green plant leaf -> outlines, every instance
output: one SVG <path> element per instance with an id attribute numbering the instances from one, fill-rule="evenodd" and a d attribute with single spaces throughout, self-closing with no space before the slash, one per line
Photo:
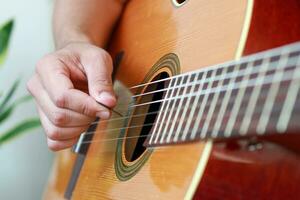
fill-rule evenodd
<path id="1" fill-rule="evenodd" d="M 8 119 L 10 115 L 11 115 L 13 111 L 19 104 L 27 101 L 31 99 L 32 97 L 28 95 L 26 96 L 24 96 L 16 100 L 15 102 L 5 109 L 0 110 L 0 124 L 6 119 Z"/>
<path id="2" fill-rule="evenodd" d="M 14 138 L 23 134 L 32 129 L 36 128 L 40 126 L 40 122 L 38 118 L 31 118 L 33 119 L 28 119 L 20 123 L 14 127 L 0 135 L 0 146 Z"/>
<path id="3" fill-rule="evenodd" d="M 20 82 L 20 79 L 17 79 L 9 90 L 9 91 L 6 96 L 5 96 L 3 101 L 0 104 L 0 114 L 4 108 L 9 101 L 15 92 Z"/>
<path id="4" fill-rule="evenodd" d="M 10 38 L 14 23 L 14 21 L 12 20 L 10 20 L 1 27 L 0 28 L 0 65 L 3 64 L 7 54 L 7 51 Z"/>

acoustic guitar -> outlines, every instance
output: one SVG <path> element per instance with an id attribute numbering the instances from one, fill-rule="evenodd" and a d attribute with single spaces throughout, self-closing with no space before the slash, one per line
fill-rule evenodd
<path id="1" fill-rule="evenodd" d="M 300 199 L 300 42 L 300 0 L 221 0 L 133 0 L 128 2 L 113 35 L 108 49 L 114 59 L 114 87 L 118 97 L 118 105 L 114 108 L 118 113 L 113 113 L 110 120 L 97 119 L 80 138 L 73 151 L 67 150 L 57 153 L 44 198 L 53 200 L 66 199 L 94 200 L 103 199 L 288 199 Z"/>

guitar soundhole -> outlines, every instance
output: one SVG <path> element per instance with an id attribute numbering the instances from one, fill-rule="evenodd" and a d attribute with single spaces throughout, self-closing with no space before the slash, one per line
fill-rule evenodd
<path id="1" fill-rule="evenodd" d="M 176 0 L 177 3 L 180 4 L 184 3 L 186 0 Z"/>
<path id="2" fill-rule="evenodd" d="M 144 143 L 154 124 L 161 104 L 160 100 L 163 98 L 164 92 L 159 90 L 163 90 L 166 86 L 166 81 L 162 81 L 152 84 L 146 85 L 143 91 L 143 95 L 137 99 L 137 103 L 140 104 L 159 101 L 159 102 L 155 103 L 151 103 L 145 106 L 136 107 L 132 115 L 132 118 L 130 122 L 129 127 L 136 127 L 134 128 L 129 128 L 127 132 L 125 143 L 125 157 L 127 161 L 131 162 L 135 160 L 141 156 L 146 149 Z M 167 72 L 162 72 L 154 77 L 151 82 L 170 77 Z M 154 91 L 159 91 L 161 92 L 152 92 Z"/>
<path id="3" fill-rule="evenodd" d="M 183 5 L 188 1 L 186 0 L 172 0 L 173 4 L 178 7 Z"/>

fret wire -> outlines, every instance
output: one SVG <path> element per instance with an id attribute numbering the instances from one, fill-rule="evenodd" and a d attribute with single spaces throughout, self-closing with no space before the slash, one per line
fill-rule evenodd
<path id="1" fill-rule="evenodd" d="M 179 134 L 183 125 L 183 121 L 186 117 L 187 112 L 188 110 L 188 106 L 185 106 L 180 119 L 179 122 L 178 128 L 177 128 L 174 139 L 172 140 L 176 142 L 178 141 Z M 207 71 L 203 72 L 200 78 L 202 79 L 200 80 L 204 80 L 206 77 Z M 186 105 L 189 105 L 191 101 L 192 96 L 188 96 L 190 97 L 187 97 L 187 100 Z M 195 81 L 197 81 L 201 73 L 197 73 L 195 77 Z M 195 85 L 197 84 L 193 84 L 190 91 L 193 92 L 194 92 L 195 88 Z"/>
<path id="2" fill-rule="evenodd" d="M 199 110 L 199 114 L 198 112 L 197 117 L 194 123 L 194 126 L 193 127 L 191 136 L 190 136 L 192 139 L 195 138 L 196 134 L 196 129 L 200 128 L 196 126 L 198 125 L 198 124 L 202 118 L 202 117 L 204 110 L 204 109 L 206 105 L 209 94 L 205 94 L 201 103 L 200 109 Z M 206 89 L 211 89 L 212 85 L 213 82 L 210 82 L 207 87 Z M 215 77 L 216 71 L 217 70 L 213 70 L 211 77 Z M 196 104 L 197 102 L 198 104 L 199 99 L 198 97 Z M 200 95 L 197 96 L 200 97 Z M 188 128 L 190 128 L 189 126 Z"/>
<path id="3" fill-rule="evenodd" d="M 245 90 L 246 92 L 246 87 L 244 87 L 248 84 L 250 76 L 251 75 L 247 75 L 243 77 L 242 80 L 246 80 L 243 82 L 241 80 L 241 85 L 242 87 L 238 89 L 238 93 L 235 99 L 235 105 L 234 103 L 232 110 L 231 108 L 231 113 L 224 132 L 225 137 L 229 137 L 230 136 L 238 113 L 241 105 L 242 99 L 244 96 Z M 254 65 L 253 61 L 248 67 L 248 63 L 246 68 L 247 72 L 251 72 L 253 69 L 253 63 Z"/>
<path id="4" fill-rule="evenodd" d="M 200 95 L 196 95 L 191 109 L 189 115 L 188 119 L 193 118 L 194 114 L 195 116 L 195 111 L 197 110 L 197 106 L 200 98 Z M 185 129 L 184 127 L 183 133 L 181 139 L 181 140 L 185 140 L 187 136 L 188 131 L 191 127 L 192 120 L 189 120 L 188 123 L 185 124 Z M 204 83 L 204 82 L 206 78 L 208 73 L 206 73 L 204 78 L 202 78 L 203 81 L 201 85 L 200 83 L 200 88 L 197 90 L 201 91 L 203 88 L 205 84 Z M 213 70 L 211 75 L 209 76 L 212 77 L 214 73 L 215 75 L 215 70 Z M 206 89 L 209 89 L 208 85 Z M 211 83 L 210 81 L 209 86 Z"/>
<path id="5" fill-rule="evenodd" d="M 266 100 L 264 104 L 264 108 L 263 109 L 256 129 L 258 134 L 264 134 L 265 130 L 269 120 L 269 117 L 271 113 L 276 96 L 276 95 L 278 92 L 280 82 L 273 82 L 272 81 L 269 91 L 269 93 Z M 279 81 L 281 81 L 283 78 L 284 74 L 284 70 L 279 69 L 277 68 L 274 75 L 273 79 L 279 79 Z M 284 57 L 283 59 L 280 59 L 279 65 L 286 65 L 288 61 L 288 57 Z M 284 51 L 287 51 L 285 48 Z M 284 52 L 287 53 L 289 52 Z"/>
<path id="6" fill-rule="evenodd" d="M 160 126 L 157 133 L 155 138 L 154 143 L 158 143 L 157 142 L 161 133 L 161 131 L 163 127 L 161 126 Z M 170 102 L 172 101 L 167 101 L 166 107 L 166 110 L 168 110 L 170 105 Z M 166 115 L 167 112 L 164 112 L 163 114 L 162 121 L 165 121 Z M 171 93 L 170 95 L 172 99 L 174 93 L 174 89 L 171 89 Z M 178 76 L 175 80 L 174 85 L 176 85 L 179 78 Z M 165 103 L 166 101 L 162 102 Z"/>
<path id="7" fill-rule="evenodd" d="M 231 90 L 227 90 L 224 95 L 223 102 L 219 111 L 215 124 L 212 134 L 213 137 L 218 135 L 218 130 L 219 130 L 222 124 L 223 118 L 224 120 L 224 115 L 228 105 L 231 95 L 231 94 L 233 90 L 229 89 Z M 235 73 L 239 73 L 237 72 L 240 71 L 240 65 L 235 65 L 233 70 Z M 236 79 L 236 77 L 230 79 L 228 84 L 227 86 L 233 85 L 233 84 Z"/>
<path id="8" fill-rule="evenodd" d="M 255 133 L 256 131 L 255 127 L 249 127 L 251 128 L 247 129 L 247 133 L 242 135 L 236 127 L 240 126 L 237 120 L 237 126 L 234 127 L 231 135 L 231 137 L 233 133 L 236 133 L 238 137 L 239 136 L 244 136 L 248 134 Z M 255 120 L 259 120 L 258 119 L 257 115 L 261 115 L 261 111 L 263 108 L 264 107 L 260 104 L 258 104 L 253 114 L 253 120 L 255 124 Z M 244 116 L 246 115 L 246 108 L 242 108 L 241 106 L 241 109 L 238 115 L 237 119 L 239 119 Z M 277 106 L 275 110 L 273 110 L 274 113 L 279 115 L 280 114 L 280 110 L 279 106 L 281 105 L 281 102 L 275 102 L 277 103 L 273 104 Z M 273 124 L 276 124 L 277 118 L 278 117 L 273 115 L 269 117 L 271 118 L 270 122 Z M 249 103 L 251 101 L 248 99 L 243 99 L 244 104 L 245 103 Z M 264 97 L 260 97 L 260 101 L 264 101 L 265 99 Z M 224 115 L 227 117 L 230 117 L 230 113 Z M 282 90 L 281 95 L 282 96 L 286 95 L 285 94 Z M 297 112 L 299 113 L 299 108 L 297 108 Z M 208 131 L 213 131 L 210 129 L 208 129 Z M 221 132 L 224 131 L 223 129 Z M 268 94 L 264 95 L 267 96 L 267 95 Z M 275 127 L 274 130 L 275 132 Z M 283 92 L 284 94 L 282 94 Z M 271 128 L 270 126 L 269 128 Z"/>
<path id="9" fill-rule="evenodd" d="M 235 84 L 234 86 L 230 87 L 227 88 L 227 93 L 229 90 L 231 94 L 231 90 L 236 89 L 241 88 L 240 84 Z M 269 78 L 269 77 L 268 75 L 266 79 L 265 77 L 265 82 L 262 82 L 262 84 L 265 84 L 273 82 L 270 80 L 273 80 Z M 290 76 L 292 76 L 292 73 L 290 72 L 285 74 L 286 76 L 286 78 L 281 80 L 290 80 Z M 253 84 L 255 83 L 253 80 L 253 83 L 248 85 L 245 85 L 245 87 L 256 86 L 259 84 Z M 226 102 L 226 98 L 223 99 L 225 99 L 223 104 L 221 105 L 226 105 L 227 107 L 228 102 L 227 102 Z M 177 131 L 175 139 L 176 138 L 180 137 L 179 136 L 179 131 L 178 133 Z M 203 94 L 196 94 L 199 95 L 205 95 L 205 93 L 201 93 Z M 176 130 L 178 131 L 181 130 L 182 122 L 180 128 L 180 129 Z M 228 94 L 230 93 L 228 93 L 224 96 L 229 96 Z M 276 79 L 274 80 L 272 81 L 279 81 Z M 213 92 L 208 92 L 211 93 L 216 91 L 211 91 Z M 268 78 L 270 79 L 268 82 Z M 184 110 L 187 110 L 187 106 L 186 109 Z M 232 80 L 230 81 L 232 82 Z M 232 85 L 234 84 L 230 84 Z M 228 101 L 230 99 L 227 100 Z M 224 111 L 223 113 L 225 113 Z"/>
<path id="10" fill-rule="evenodd" d="M 197 138 L 205 139 L 210 138 L 216 138 L 212 136 L 212 134 L 209 135 L 207 135 L 203 138 L 199 137 L 192 138 L 194 139 L 190 138 L 184 141 L 193 141 Z M 261 110 L 263 106 L 259 106 L 259 110 L 258 108 L 254 113 L 254 117 L 255 115 L 259 115 L 261 114 L 260 110 Z M 238 116 L 243 115 L 241 116 L 245 115 L 246 109 L 242 109 L 241 112 L 239 112 Z M 255 128 L 252 132 L 251 129 L 248 129 L 249 133 L 253 133 L 255 132 Z M 274 119 L 273 121 L 271 120 L 272 122 L 276 122 L 275 121 L 276 118 L 273 116 L 271 116 L 271 119 L 275 118 Z M 230 113 L 226 113 L 225 116 L 226 117 L 230 117 Z M 209 127 L 208 132 L 212 132 L 213 130 L 214 129 L 210 128 Z M 279 108 L 278 110 L 277 108 L 276 113 L 278 113 L 279 115 L 280 111 Z M 249 99 L 243 99 L 243 101 L 248 101 L 249 103 Z M 275 103 L 275 105 L 279 105 L 282 103 L 277 103 L 279 102 Z M 298 106 L 297 110 L 298 114 L 300 110 Z M 219 130 L 220 132 L 225 131 L 223 130 Z M 235 131 L 238 133 L 238 130 Z M 269 133 L 273 133 L 275 132 L 271 132 Z M 191 131 L 188 132 L 191 133 Z M 199 135 L 198 133 L 197 135 Z"/>
<path id="11" fill-rule="evenodd" d="M 175 127 L 177 120 L 178 117 L 183 103 L 184 98 L 181 98 L 177 109 L 176 112 L 174 120 L 174 124 L 173 122 L 172 125 L 170 129 L 170 132 L 167 138 L 167 142 L 170 142 L 171 137 Z M 185 95 L 187 91 L 187 88 L 189 87 L 184 87 L 183 95 Z M 188 77 L 187 82 L 190 82 L 192 74 L 191 76 L 191 73 Z M 196 80 L 196 75 L 195 78 Z"/>
<path id="12" fill-rule="evenodd" d="M 244 116 L 240 127 L 240 131 L 239 131 L 241 135 L 245 135 L 248 130 L 256 104 L 262 87 L 262 83 L 263 83 L 268 66 L 268 64 L 267 64 L 270 60 L 267 56 L 266 59 L 263 59 L 260 69 L 260 71 L 257 77 L 256 83 L 257 81 L 257 86 L 255 87 L 254 88 L 251 94 L 249 102 L 247 106 L 246 111 Z"/>
<path id="13" fill-rule="evenodd" d="M 154 134 L 155 135 L 159 134 L 157 133 L 156 132 L 158 126 L 156 124 L 154 127 L 154 130 L 152 131 L 153 135 L 152 133 L 149 141 L 149 144 L 151 144 L 154 138 Z M 156 122 L 159 122 L 163 113 L 161 112 L 159 112 L 158 115 Z M 171 81 L 169 83 L 168 87 L 172 87 L 172 85 L 175 79 L 171 79 Z M 165 106 L 165 101 L 162 102 L 161 110 L 163 110 Z M 171 90 L 167 90 L 165 97 L 168 98 L 170 91 Z"/>
<path id="14" fill-rule="evenodd" d="M 298 93 L 300 88 L 300 85 L 299 80 L 293 79 L 294 78 L 299 77 L 300 75 L 300 67 L 297 67 L 298 66 L 300 65 L 300 60 L 298 57 L 298 60 L 296 64 L 296 67 L 295 71 L 293 74 L 293 76 L 292 81 L 290 82 L 288 90 L 285 101 L 284 102 L 283 107 L 280 114 L 276 128 L 279 133 L 281 133 L 285 132 L 288 126 L 292 113 L 294 107 L 296 102 Z"/>
<path id="15" fill-rule="evenodd" d="M 172 115 L 173 117 L 172 113 L 173 114 L 176 103 L 179 99 L 174 99 L 176 100 L 171 101 L 172 105 L 171 109 L 169 113 L 168 118 L 166 122 L 167 122 L 167 125 L 171 120 Z M 167 133 L 166 133 L 168 130 L 168 125 L 166 126 L 165 127 L 163 131 L 162 136 L 160 140 L 160 143 L 162 143 L 164 138 Z M 176 92 L 175 96 L 178 96 L 181 88 L 179 90 L 178 88 Z M 182 78 L 179 84 L 182 84 L 184 82 L 184 78 Z M 173 118 L 173 123 L 175 123 L 174 119 Z M 176 90 L 176 89 L 172 89 L 175 90 Z M 170 132 L 169 133 L 170 135 Z"/>
<path id="16" fill-rule="evenodd" d="M 206 119 L 204 120 L 204 124 L 202 130 L 201 128 L 200 136 L 202 135 L 206 135 L 209 127 L 209 125 L 211 122 L 212 117 L 214 113 L 214 111 L 216 107 L 217 101 L 219 98 L 220 92 L 216 92 L 213 96 L 212 102 L 210 106 L 209 104 L 209 110 Z M 221 73 L 224 77 L 227 74 L 228 68 L 223 68 Z M 218 87 L 220 88 L 223 84 L 224 79 L 222 79 L 222 80 L 218 82 Z"/>

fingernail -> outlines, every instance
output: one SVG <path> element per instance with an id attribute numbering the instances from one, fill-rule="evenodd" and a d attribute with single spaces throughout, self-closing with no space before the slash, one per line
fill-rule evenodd
<path id="1" fill-rule="evenodd" d="M 101 111 L 97 113 L 97 116 L 101 119 L 109 119 L 110 117 L 110 112 L 106 111 Z"/>
<path id="2" fill-rule="evenodd" d="M 108 106 L 113 106 L 115 103 L 116 99 L 114 95 L 109 92 L 105 91 L 102 91 L 99 96 L 98 99 L 98 101 Z"/>

